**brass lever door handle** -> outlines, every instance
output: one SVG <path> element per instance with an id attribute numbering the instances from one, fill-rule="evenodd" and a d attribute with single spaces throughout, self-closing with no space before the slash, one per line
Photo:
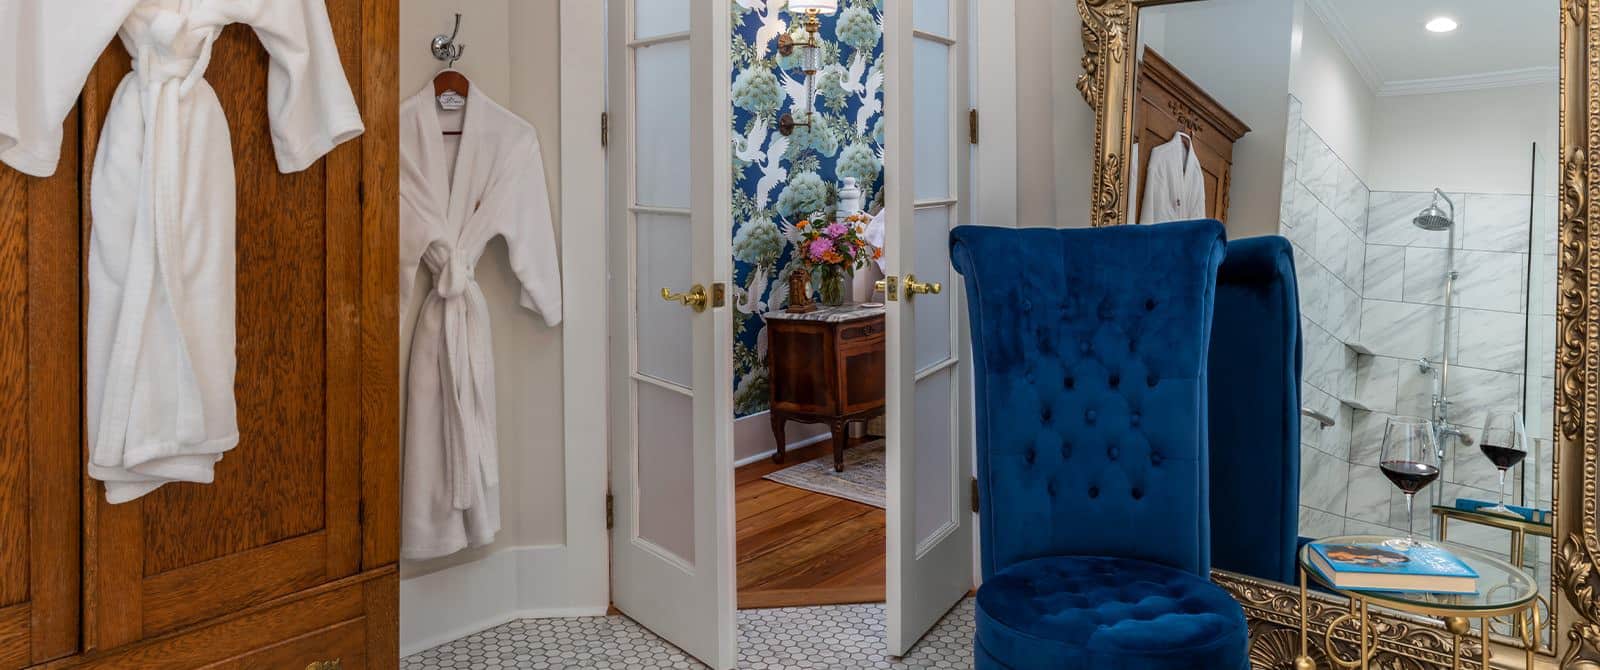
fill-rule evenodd
<path id="1" fill-rule="evenodd" d="M 700 284 L 696 284 L 686 293 L 673 293 L 669 288 L 662 288 L 660 294 L 663 300 L 670 302 L 678 302 L 693 309 L 697 314 L 706 310 L 708 302 L 708 297 L 705 287 Z"/>
<path id="2" fill-rule="evenodd" d="M 907 275 L 904 282 L 905 293 L 909 296 L 913 296 L 919 294 L 940 294 L 942 291 L 942 286 L 939 282 L 928 283 L 920 282 L 916 280 L 914 275 Z"/>

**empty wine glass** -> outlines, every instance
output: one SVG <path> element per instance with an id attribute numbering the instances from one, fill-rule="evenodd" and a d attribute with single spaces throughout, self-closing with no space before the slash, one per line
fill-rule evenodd
<path id="1" fill-rule="evenodd" d="M 1381 448 L 1380 468 L 1384 475 L 1405 494 L 1407 513 L 1407 538 L 1385 541 L 1385 545 L 1398 550 L 1406 551 L 1419 544 L 1414 540 L 1413 521 L 1413 496 L 1439 477 L 1440 470 L 1436 463 L 1436 438 L 1431 421 L 1422 418 L 1398 416 L 1388 419 Z"/>
<path id="2" fill-rule="evenodd" d="M 1522 461 L 1527 456 L 1526 430 L 1521 413 L 1510 410 L 1493 410 L 1488 413 L 1479 445 L 1481 450 L 1497 468 L 1499 473 L 1499 501 L 1497 505 L 1483 509 L 1484 512 L 1515 516 L 1519 516 L 1506 506 L 1505 481 L 1507 470 Z"/>

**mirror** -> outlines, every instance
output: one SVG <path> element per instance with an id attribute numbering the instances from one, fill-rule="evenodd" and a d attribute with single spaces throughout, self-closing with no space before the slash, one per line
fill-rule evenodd
<path id="1" fill-rule="evenodd" d="M 1299 534 L 1307 539 L 1344 535 L 1414 535 L 1472 547 L 1517 565 L 1536 581 L 1541 597 L 1539 651 L 1550 654 L 1563 622 L 1552 621 L 1552 529 L 1556 362 L 1562 15 L 1558 2 L 1331 0 L 1214 0 L 1176 2 L 1081 2 L 1088 56 L 1079 88 L 1099 113 L 1094 219 L 1097 226 L 1213 217 L 1225 221 L 1230 238 L 1281 234 L 1293 244 L 1304 340 Z M 1437 447 L 1409 518 L 1405 496 L 1383 472 L 1385 426 L 1396 416 L 1431 420 Z M 1490 621 L 1497 642 L 1519 647 L 1512 617 Z M 1504 502 L 1532 520 L 1467 509 L 1499 504 Z M 1116 48 L 1135 56 L 1127 73 L 1103 55 Z"/>

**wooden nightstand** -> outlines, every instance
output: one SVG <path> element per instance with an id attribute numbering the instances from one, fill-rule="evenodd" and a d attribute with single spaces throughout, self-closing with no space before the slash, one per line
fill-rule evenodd
<path id="1" fill-rule="evenodd" d="M 770 418 L 777 446 L 774 462 L 783 463 L 786 449 L 785 428 L 786 421 L 827 424 L 831 429 L 835 471 L 843 471 L 849 423 L 866 421 L 884 414 L 886 367 L 884 308 L 850 305 L 800 314 L 779 311 L 766 314 L 771 374 Z"/>

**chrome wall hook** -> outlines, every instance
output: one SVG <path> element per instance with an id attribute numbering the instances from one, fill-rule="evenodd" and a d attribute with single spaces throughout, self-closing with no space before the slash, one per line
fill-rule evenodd
<path id="1" fill-rule="evenodd" d="M 431 52 L 436 59 L 447 63 L 447 67 L 453 67 L 455 62 L 461 59 L 466 46 L 455 42 L 460 30 L 462 19 L 462 14 L 456 12 L 454 27 L 450 35 L 440 34 L 435 36 L 431 43 Z"/>

